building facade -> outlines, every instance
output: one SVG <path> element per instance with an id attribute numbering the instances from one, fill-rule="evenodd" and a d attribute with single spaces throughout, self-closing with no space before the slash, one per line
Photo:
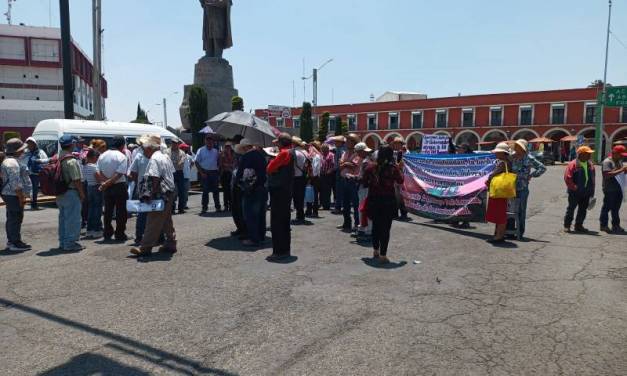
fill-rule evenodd
<path id="1" fill-rule="evenodd" d="M 405 140 L 411 151 L 420 148 L 422 136 L 429 134 L 442 134 L 450 136 L 456 144 L 468 143 L 474 148 L 500 141 L 524 138 L 528 140 L 539 137 L 546 137 L 558 142 L 567 136 L 582 136 L 589 140 L 594 138 L 594 134 L 599 88 L 575 89 L 464 96 L 425 99 L 338 105 L 316 107 L 318 117 L 325 112 L 332 114 L 328 133 L 333 133 L 340 121 L 346 123 L 350 131 L 359 134 L 370 147 L 375 147 L 383 142 L 399 136 Z M 606 108 L 604 112 L 604 146 L 627 138 L 627 108 Z M 300 108 L 294 108 L 290 118 L 269 117 L 270 124 L 292 128 L 299 128 Z M 553 144 L 556 154 L 564 143 L 557 142 Z M 258 117 L 264 115 L 263 110 L 257 110 Z"/>
<path id="2" fill-rule="evenodd" d="M 40 120 L 64 117 L 63 90 L 63 82 L 60 28 L 36 27 L 17 25 L 0 25 L 0 133 L 10 132 L 18 132 L 22 138 L 29 137 Z M 93 115 L 94 91 L 92 85 L 93 64 L 76 42 L 72 41 L 72 68 L 74 87 L 74 116 L 79 119 L 87 119 Z M 107 82 L 102 78 L 102 104 L 104 112 L 107 93 Z"/>

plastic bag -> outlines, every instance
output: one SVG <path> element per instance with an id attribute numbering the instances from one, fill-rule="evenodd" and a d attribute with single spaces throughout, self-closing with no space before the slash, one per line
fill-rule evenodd
<path id="1" fill-rule="evenodd" d="M 314 201 L 314 195 L 315 195 L 314 191 L 314 187 L 311 185 L 307 185 L 305 189 L 305 203 L 313 203 Z"/>
<path id="2" fill-rule="evenodd" d="M 153 200 L 147 203 L 143 203 L 138 200 L 127 200 L 126 207 L 128 212 L 138 213 L 142 213 L 163 211 L 165 207 L 164 200 L 158 199 L 160 200 Z"/>
<path id="3" fill-rule="evenodd" d="M 489 192 L 489 198 L 504 198 L 508 199 L 516 197 L 516 183 L 517 175 L 508 171 L 506 166 L 506 172 L 500 174 L 493 177 L 490 183 Z"/>

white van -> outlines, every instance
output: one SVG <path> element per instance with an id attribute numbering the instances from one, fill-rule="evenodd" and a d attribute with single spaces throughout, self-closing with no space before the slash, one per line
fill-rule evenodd
<path id="1" fill-rule="evenodd" d="M 55 155 L 59 149 L 58 141 L 61 136 L 66 135 L 79 136 L 85 139 L 85 144 L 89 144 L 92 139 L 101 139 L 105 141 L 111 146 L 113 136 L 122 136 L 126 138 L 127 143 L 135 143 L 137 138 L 145 134 L 159 134 L 164 142 L 171 139 L 176 138 L 176 135 L 161 127 L 143 124 L 102 121 L 72 120 L 60 119 L 50 119 L 39 122 L 34 131 L 32 136 L 37 142 L 40 148 L 45 151 L 49 157 Z"/>

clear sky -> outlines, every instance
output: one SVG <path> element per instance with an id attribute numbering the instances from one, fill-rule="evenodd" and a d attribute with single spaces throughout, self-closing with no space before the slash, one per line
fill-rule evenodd
<path id="1" fill-rule="evenodd" d="M 523 1 L 467 0 L 234 0 L 232 23 L 235 46 L 224 54 L 234 68 L 235 85 L 244 99 L 246 109 L 277 105 L 299 105 L 303 100 L 302 70 L 304 57 L 308 76 L 312 68 L 331 58 L 335 60 L 319 73 L 319 104 L 367 102 L 371 93 L 377 96 L 387 90 L 419 91 L 431 97 L 581 87 L 602 76 L 607 16 L 607 0 L 527 0 Z M 198 0 L 103 0 L 104 66 L 109 85 L 108 116 L 111 120 L 133 120 L 138 100 L 147 110 L 152 121 L 163 121 L 160 99 L 167 95 L 169 125 L 180 125 L 178 110 L 183 94 L 168 96 L 193 81 L 193 65 L 202 55 L 202 10 Z M 614 0 L 613 32 L 624 44 L 611 37 L 608 83 L 627 84 L 627 0 Z M 14 5 L 13 22 L 45 26 L 58 26 L 58 0 L 18 0 Z M 91 55 L 91 0 L 70 0 L 72 37 Z M 311 86 L 308 82 L 305 99 L 311 101 Z"/>

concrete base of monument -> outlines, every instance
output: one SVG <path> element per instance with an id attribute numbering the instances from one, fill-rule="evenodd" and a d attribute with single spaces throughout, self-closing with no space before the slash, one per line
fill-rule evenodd
<path id="1" fill-rule="evenodd" d="M 194 85 L 199 85 L 206 91 L 207 95 L 208 119 L 222 112 L 231 111 L 231 100 L 233 96 L 237 96 L 238 92 L 234 87 L 233 72 L 232 67 L 227 60 L 220 58 L 216 58 L 204 56 L 195 64 L 194 81 Z M 193 85 L 184 85 L 184 98 L 179 110 L 183 127 L 186 129 L 191 129 L 191 125 L 189 121 L 189 97 L 190 91 Z"/>

